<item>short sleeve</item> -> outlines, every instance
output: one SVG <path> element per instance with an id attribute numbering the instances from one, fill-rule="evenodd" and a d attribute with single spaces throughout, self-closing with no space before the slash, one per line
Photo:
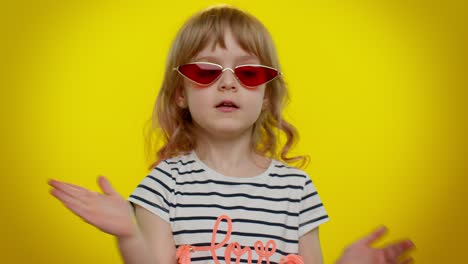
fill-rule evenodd
<path id="1" fill-rule="evenodd" d="M 168 165 L 163 160 L 144 178 L 128 198 L 129 202 L 139 205 L 157 215 L 166 222 L 170 222 L 170 218 L 169 214 L 172 203 L 171 204 L 174 192 L 175 180 Z"/>
<path id="2" fill-rule="evenodd" d="M 309 176 L 306 176 L 305 182 L 302 195 L 300 204 L 299 221 L 299 237 L 307 233 L 317 227 L 321 224 L 330 220 L 325 209 L 318 193 Z"/>

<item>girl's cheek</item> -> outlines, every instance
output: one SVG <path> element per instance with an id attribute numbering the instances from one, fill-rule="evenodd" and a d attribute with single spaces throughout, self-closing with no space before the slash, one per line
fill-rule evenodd
<path id="1" fill-rule="evenodd" d="M 188 83 L 188 87 L 193 89 L 200 90 L 205 90 L 210 88 L 211 87 L 212 89 L 212 85 L 209 86 L 197 84 L 195 83 L 190 83 L 192 82 Z"/>

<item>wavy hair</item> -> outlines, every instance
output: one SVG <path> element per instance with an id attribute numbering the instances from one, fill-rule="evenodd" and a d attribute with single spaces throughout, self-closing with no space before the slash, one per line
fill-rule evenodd
<path id="1" fill-rule="evenodd" d="M 270 34 L 261 22 L 246 12 L 227 5 L 218 5 L 201 11 L 190 18 L 181 28 L 174 39 L 167 58 L 164 78 L 153 110 L 152 117 L 145 127 L 146 153 L 151 169 L 162 160 L 178 155 L 188 153 L 196 147 L 196 139 L 192 133 L 193 123 L 189 110 L 178 107 L 176 103 L 176 96 L 183 90 L 183 79 L 173 68 L 179 65 L 187 63 L 214 39 L 213 45 L 219 45 L 225 49 L 224 32 L 229 28 L 239 45 L 246 51 L 258 57 L 261 64 L 280 69 L 279 63 L 274 45 Z M 263 156 L 282 160 L 289 164 L 298 163 L 300 168 L 305 167 L 310 159 L 308 155 L 288 157 L 288 153 L 298 139 L 297 129 L 283 118 L 282 113 L 285 106 L 289 101 L 287 87 L 282 77 L 279 77 L 266 84 L 265 92 L 268 99 L 268 105 L 261 113 L 253 126 L 251 146 L 253 151 Z M 282 131 L 285 137 L 285 143 L 279 143 Z M 282 145 L 280 150 L 277 148 Z"/>

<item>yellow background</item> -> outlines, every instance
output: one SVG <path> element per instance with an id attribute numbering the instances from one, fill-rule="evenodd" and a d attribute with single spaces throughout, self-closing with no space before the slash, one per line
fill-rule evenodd
<path id="1" fill-rule="evenodd" d="M 411 237 L 418 247 L 413 254 L 417 263 L 463 263 L 466 256 L 468 233 L 466 226 L 467 212 L 467 149 L 466 62 L 467 10 L 464 1 L 240 1 L 225 1 L 253 13 L 270 29 L 276 43 L 283 71 L 293 99 L 287 110 L 287 117 L 299 128 L 301 140 L 295 151 L 310 154 L 313 160 L 307 169 L 318 189 L 332 220 L 320 227 L 325 263 L 333 263 L 346 245 L 383 223 L 391 229 L 384 241 Z M 98 174 L 107 175 L 121 194 L 127 196 L 147 173 L 143 144 L 143 126 L 150 116 L 161 80 L 167 51 L 176 31 L 191 14 L 216 2 L 210 1 L 22 1 L 2 2 L 0 6 L 1 132 L 1 184 L 0 263 L 118 263 L 120 259 L 112 236 L 104 234 L 72 214 L 50 195 L 46 181 L 51 178 L 72 182 L 97 190 L 95 179 Z"/>

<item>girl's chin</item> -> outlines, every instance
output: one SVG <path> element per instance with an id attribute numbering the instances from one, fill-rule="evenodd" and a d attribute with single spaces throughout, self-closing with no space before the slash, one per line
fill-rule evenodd
<path id="1" fill-rule="evenodd" d="M 217 138 L 233 138 L 241 136 L 247 132 L 251 131 L 252 127 L 252 126 L 248 127 L 236 126 L 232 125 L 230 126 L 224 125 L 226 126 L 219 126 L 213 127 L 208 130 L 210 135 Z"/>
<path id="2" fill-rule="evenodd" d="M 239 122 L 239 120 L 234 120 L 213 120 L 201 123 L 195 121 L 195 125 L 196 129 L 203 135 L 204 133 L 210 137 L 221 138 L 233 138 L 241 136 L 246 133 L 250 133 L 253 128 L 253 123 L 249 122 Z"/>

